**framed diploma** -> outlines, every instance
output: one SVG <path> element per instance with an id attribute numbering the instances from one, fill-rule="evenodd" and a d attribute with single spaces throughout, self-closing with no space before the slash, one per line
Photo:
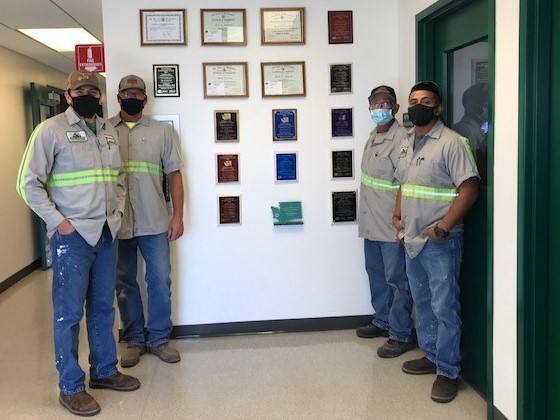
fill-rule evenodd
<path id="1" fill-rule="evenodd" d="M 297 109 L 274 109 L 272 112 L 273 134 L 273 141 L 293 141 L 297 140 Z"/>
<path id="2" fill-rule="evenodd" d="M 261 24 L 261 45 L 303 44 L 305 44 L 305 8 L 260 8 Z"/>
<path id="3" fill-rule="evenodd" d="M 332 212 L 332 223 L 352 222 L 356 222 L 357 218 L 357 191 L 334 191 L 331 196 Z"/>
<path id="4" fill-rule="evenodd" d="M 168 65 L 153 65 L 154 93 L 154 97 L 180 97 L 179 82 L 179 66 L 176 64 L 170 64 Z"/>
<path id="5" fill-rule="evenodd" d="M 265 62 L 261 63 L 261 77 L 262 97 L 299 96 L 306 96 L 305 69 L 305 62 L 301 61 L 299 62 Z"/>
<path id="6" fill-rule="evenodd" d="M 331 108 L 331 137 L 334 138 L 349 137 L 353 137 L 353 108 Z"/>
<path id="7" fill-rule="evenodd" d="M 246 39 L 246 9 L 200 9 L 201 27 L 201 38 L 203 46 L 211 45 L 228 46 L 243 46 L 247 44 Z"/>
<path id="8" fill-rule="evenodd" d="M 240 201 L 240 196 L 218 196 L 218 221 L 219 225 L 236 224 L 241 224 Z"/>
<path id="9" fill-rule="evenodd" d="M 352 93 L 352 63 L 344 63 L 342 64 L 329 64 L 330 90 L 330 94 L 345 94 Z"/>
<path id="10" fill-rule="evenodd" d="M 140 9 L 141 46 L 156 45 L 187 45 L 186 30 L 186 9 Z"/>
<path id="11" fill-rule="evenodd" d="M 239 182 L 239 154 L 217 154 L 216 157 L 217 179 L 217 183 L 232 183 Z"/>
<path id="12" fill-rule="evenodd" d="M 274 154 L 275 168 L 275 176 L 276 182 L 297 182 L 297 152 L 278 152 Z"/>
<path id="13" fill-rule="evenodd" d="M 247 62 L 222 62 L 220 63 L 202 63 L 203 67 L 204 97 L 209 98 L 242 97 L 248 97 L 248 85 Z"/>
<path id="14" fill-rule="evenodd" d="M 353 11 L 328 11 L 328 38 L 329 44 L 353 43 Z"/>
<path id="15" fill-rule="evenodd" d="M 220 110 L 218 111 L 214 111 L 214 122 L 215 142 L 219 143 L 224 142 L 239 142 L 239 110 Z"/>
<path id="16" fill-rule="evenodd" d="M 353 150 L 331 150 L 331 171 L 332 179 L 350 178 L 354 178 Z"/>

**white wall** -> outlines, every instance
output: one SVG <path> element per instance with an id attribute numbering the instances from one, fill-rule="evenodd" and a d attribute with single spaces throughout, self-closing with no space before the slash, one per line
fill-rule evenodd
<path id="1" fill-rule="evenodd" d="M 15 185 L 20 162 L 29 136 L 32 130 L 31 108 L 29 88 L 30 82 L 64 88 L 67 75 L 61 72 L 8 49 L 0 46 L 0 90 L 2 94 L 2 102 L 0 106 L 0 125 L 2 129 L 2 152 L 0 170 L 0 197 L 2 197 L 0 225 L 0 282 L 26 267 L 39 257 L 37 242 L 36 227 L 32 220 L 32 212 L 16 192 Z"/>
<path id="2" fill-rule="evenodd" d="M 494 404 L 509 420 L 517 419 L 517 266 L 517 231 L 518 217 L 517 213 L 518 175 L 518 141 L 519 31 L 519 0 L 496 0 L 496 26 L 494 127 L 495 131 L 494 142 L 494 311 Z"/>
<path id="3" fill-rule="evenodd" d="M 368 284 L 363 265 L 362 241 L 357 238 L 357 224 L 331 225 L 330 194 L 332 190 L 358 190 L 359 168 L 354 180 L 331 181 L 329 152 L 336 148 L 354 148 L 356 168 L 361 160 L 362 149 L 372 125 L 367 108 L 370 89 L 380 84 L 398 84 L 398 51 L 391 42 L 372 43 L 374 35 L 383 34 L 385 40 L 397 39 L 397 9 L 391 2 L 350 0 L 341 5 L 338 1 L 300 1 L 297 6 L 306 8 L 306 46 L 260 46 L 259 7 L 271 7 L 267 1 L 247 1 L 248 45 L 244 47 L 200 47 L 199 9 L 225 7 L 221 1 L 192 1 L 187 4 L 188 47 L 140 47 L 138 8 L 177 8 L 176 1 L 133 1 L 103 2 L 108 97 L 116 95 L 118 81 L 124 74 L 135 73 L 146 79 L 150 96 L 146 114 L 180 114 L 181 146 L 185 156 L 187 201 L 185 217 L 186 233 L 174 248 L 173 275 L 174 323 L 180 325 L 261 320 L 358 315 L 371 313 Z M 249 99 L 203 99 L 202 62 L 248 61 Z M 260 61 L 306 61 L 307 96 L 302 98 L 261 99 Z M 180 64 L 181 98 L 152 98 L 152 64 Z M 298 112 L 298 139 L 296 143 L 274 144 L 271 140 L 271 110 L 276 108 L 296 108 Z M 329 45 L 327 38 L 327 10 L 354 10 L 354 44 Z M 239 109 L 241 141 L 237 144 L 214 144 L 213 110 Z M 289 185 L 274 184 L 273 151 L 298 151 L 299 183 Z M 353 62 L 353 95 L 329 96 L 328 64 L 334 62 Z M 242 194 L 242 226 L 217 226 L 216 196 L 222 194 Z M 290 200 L 302 200 L 305 225 L 298 227 L 273 227 L 270 206 Z M 240 183 L 236 185 L 216 185 L 214 158 L 219 153 L 240 152 Z M 354 107 L 354 139 L 330 139 L 330 107 Z M 293 6 L 293 1 L 276 1 L 274 7 Z M 114 98 L 109 104 L 109 115 L 118 112 Z M 376 22 L 375 34 L 371 32 L 373 18 Z"/>

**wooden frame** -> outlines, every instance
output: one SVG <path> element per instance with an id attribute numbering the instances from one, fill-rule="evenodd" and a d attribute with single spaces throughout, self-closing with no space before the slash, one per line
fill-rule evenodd
<path id="1" fill-rule="evenodd" d="M 186 9 L 140 9 L 139 13 L 140 19 L 141 46 L 160 45 L 187 45 L 186 14 Z"/>
<path id="2" fill-rule="evenodd" d="M 261 87 L 262 97 L 274 97 L 287 96 L 291 97 L 306 96 L 305 61 L 295 61 L 293 62 L 261 62 Z"/>
<path id="3" fill-rule="evenodd" d="M 244 46 L 247 44 L 246 13 L 246 9 L 200 9 L 201 45 L 206 46 L 216 45 L 219 46 Z"/>
<path id="4" fill-rule="evenodd" d="M 202 63 L 203 69 L 204 98 L 248 97 L 248 81 L 247 62 L 210 62 L 208 63 Z"/>
<path id="5" fill-rule="evenodd" d="M 260 8 L 261 32 L 261 45 L 301 45 L 305 44 L 305 8 Z"/>

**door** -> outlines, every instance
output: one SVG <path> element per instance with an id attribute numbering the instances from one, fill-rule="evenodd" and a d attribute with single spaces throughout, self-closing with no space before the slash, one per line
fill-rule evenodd
<path id="1" fill-rule="evenodd" d="M 44 86 L 31 82 L 30 89 L 33 127 L 35 128 L 38 124 L 46 119 L 66 110 L 67 104 L 63 94 L 63 90 L 48 86 Z M 37 222 L 37 228 L 39 231 L 41 267 L 44 271 L 51 266 L 50 245 L 47 237 L 45 224 L 42 219 L 35 215 Z"/>
<path id="2" fill-rule="evenodd" d="M 418 43 L 417 58 L 417 80 L 433 80 L 441 86 L 444 109 L 442 116 L 445 124 L 468 138 L 475 154 L 482 180 L 479 198 L 465 219 L 465 242 L 461 276 L 462 336 L 461 344 L 462 362 L 462 377 L 487 396 L 491 389 L 491 321 L 492 305 L 490 297 L 492 288 L 491 269 L 491 230 L 489 224 L 492 204 L 488 194 L 488 185 L 492 178 L 491 167 L 491 141 L 487 116 L 491 68 L 489 64 L 489 45 L 488 0 L 441 0 L 417 16 Z"/>

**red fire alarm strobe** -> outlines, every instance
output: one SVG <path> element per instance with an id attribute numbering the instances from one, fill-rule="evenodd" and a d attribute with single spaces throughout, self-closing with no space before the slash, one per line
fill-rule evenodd
<path id="1" fill-rule="evenodd" d="M 75 45 L 75 54 L 76 70 L 86 70 L 92 72 L 105 72 L 104 48 L 103 44 L 93 44 L 91 45 Z"/>

